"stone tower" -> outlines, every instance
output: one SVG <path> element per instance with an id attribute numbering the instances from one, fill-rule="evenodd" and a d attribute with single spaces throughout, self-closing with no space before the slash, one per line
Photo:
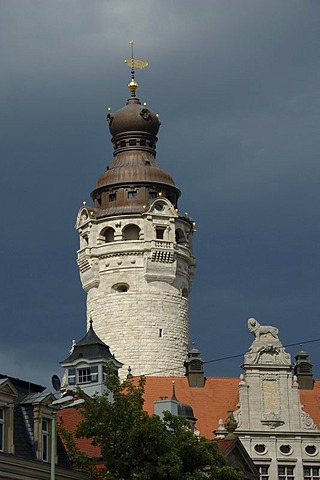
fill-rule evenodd
<path id="1" fill-rule="evenodd" d="M 80 247 L 78 253 L 78 262 L 82 285 L 87 294 L 87 322 L 93 319 L 97 335 L 110 346 L 112 352 L 118 360 L 124 364 L 119 376 L 124 377 L 129 365 L 133 375 L 148 374 L 168 376 L 184 374 L 184 366 L 189 346 L 189 319 L 188 296 L 191 289 L 195 263 L 192 253 L 192 236 L 196 224 L 186 215 L 180 215 L 177 203 L 180 194 L 170 174 L 159 167 L 156 161 L 156 143 L 160 123 L 157 115 L 141 104 L 136 95 L 137 84 L 134 75 L 135 59 L 131 58 L 132 76 L 129 85 L 131 96 L 123 108 L 107 115 L 114 152 L 113 160 L 98 179 L 96 187 L 91 194 L 95 206 L 81 206 L 75 225 L 80 235 Z"/>

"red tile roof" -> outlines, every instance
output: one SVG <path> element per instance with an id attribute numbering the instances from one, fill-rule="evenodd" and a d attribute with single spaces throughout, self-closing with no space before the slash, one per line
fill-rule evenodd
<path id="1" fill-rule="evenodd" d="M 79 412 L 76 408 L 64 408 L 59 411 L 57 417 L 57 422 L 69 431 L 74 432 L 78 423 L 83 418 Z M 99 447 L 92 445 L 91 440 L 85 439 L 76 439 L 76 444 L 80 450 L 86 453 L 91 458 L 95 457 L 96 458 L 100 458 L 100 451 Z"/>
<path id="2" fill-rule="evenodd" d="M 195 426 L 199 430 L 201 435 L 209 438 L 213 438 L 213 430 L 218 428 L 219 419 L 226 419 L 228 410 L 236 410 L 239 399 L 238 394 L 238 390 L 239 378 L 207 378 L 204 387 L 189 387 L 188 380 L 186 377 L 147 377 L 146 381 L 144 399 L 145 397 L 145 408 L 149 414 L 154 414 L 154 406 L 153 402 L 165 396 L 170 399 L 172 395 L 172 382 L 174 379 L 175 385 L 175 391 L 178 401 L 189 405 L 193 408 L 194 416 L 198 419 Z"/>
<path id="3" fill-rule="evenodd" d="M 314 380 L 314 386 L 312 390 L 300 390 L 300 401 L 304 408 L 303 410 L 309 414 L 318 428 L 320 429 L 320 380 Z"/>
<path id="4" fill-rule="evenodd" d="M 154 401 L 158 400 L 162 397 L 166 397 L 171 398 L 173 390 L 172 382 L 175 381 L 175 393 L 178 401 L 190 405 L 193 409 L 194 415 L 197 419 L 196 426 L 202 436 L 209 438 L 214 438 L 213 431 L 218 428 L 219 419 L 226 419 L 228 410 L 236 410 L 238 401 L 238 390 L 239 378 L 206 378 L 205 387 L 189 387 L 188 380 L 186 377 L 150 377 L 146 378 L 145 392 L 144 395 L 145 401 L 144 408 L 150 414 L 154 414 Z M 320 428 L 320 380 L 315 380 L 313 390 L 300 390 L 301 402 L 306 412 L 311 416 L 316 425 Z M 74 408 L 67 408 L 59 411 L 58 416 L 59 421 L 70 431 L 74 431 L 77 424 L 81 418 L 80 413 Z M 77 444 L 81 450 L 86 452 L 90 456 L 95 457 L 99 457 L 99 448 L 93 446 L 90 440 L 78 439 Z"/>

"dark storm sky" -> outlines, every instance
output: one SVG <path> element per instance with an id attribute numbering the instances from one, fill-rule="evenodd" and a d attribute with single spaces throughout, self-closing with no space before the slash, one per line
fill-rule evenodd
<path id="1" fill-rule="evenodd" d="M 320 2 L 309 0 L 233 0 L 171 1 L 135 0 L 0 0 L 0 38 L 1 232 L 1 299 L 0 372 L 48 384 L 52 373 L 60 373 L 59 361 L 65 358 L 73 338 L 79 340 L 85 333 L 85 295 L 81 288 L 75 259 L 79 241 L 74 226 L 77 211 L 84 200 L 88 202 L 98 176 L 112 159 L 112 148 L 105 118 L 108 105 L 115 110 L 123 106 L 128 95 L 129 69 L 122 62 L 130 54 L 129 39 L 135 38 L 135 55 L 150 62 L 148 69 L 137 74 L 139 97 L 160 115 L 162 123 L 158 145 L 158 163 L 172 174 L 183 193 L 179 206 L 198 222 L 194 243 L 198 265 L 191 299 L 191 337 L 201 351 L 204 360 L 245 353 L 253 340 L 246 327 L 247 318 L 254 315 L 261 323 L 278 326 L 282 343 L 287 344 L 320 338 L 319 244 L 320 118 Z M 206 375 L 238 377 L 242 358 L 207 364 Z M 320 342 L 303 345 L 309 351 L 318 378 L 320 374 Z M 299 347 L 291 347 L 288 351 L 294 355 Z"/>

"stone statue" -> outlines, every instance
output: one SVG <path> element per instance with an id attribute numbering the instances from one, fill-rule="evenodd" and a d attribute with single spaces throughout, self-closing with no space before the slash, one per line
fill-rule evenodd
<path id="1" fill-rule="evenodd" d="M 255 338 L 259 341 L 261 335 L 265 335 L 270 334 L 274 339 L 279 340 L 277 335 L 278 333 L 278 329 L 276 328 L 277 327 L 260 325 L 260 324 L 257 320 L 253 318 L 249 318 L 248 321 L 248 327 L 249 331 L 253 334 Z"/>

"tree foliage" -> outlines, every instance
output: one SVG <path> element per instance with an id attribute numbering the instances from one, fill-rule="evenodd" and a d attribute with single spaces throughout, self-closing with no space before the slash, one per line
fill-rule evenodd
<path id="1" fill-rule="evenodd" d="M 200 480 L 204 479 L 217 480 L 238 480 L 242 478 L 241 474 L 227 466 L 216 442 L 196 437 L 185 420 L 166 412 L 163 420 L 154 415 L 149 415 L 143 409 L 143 398 L 145 379 L 141 378 L 136 386 L 130 379 L 120 384 L 119 378 L 110 374 L 107 383 L 107 392 L 101 396 L 96 395 L 90 398 L 83 395 L 85 402 L 81 412 L 83 418 L 76 428 L 75 437 L 91 439 L 93 445 L 100 447 L 101 455 L 105 468 L 94 473 L 102 480 Z M 82 455 L 78 456 L 74 445 L 68 439 L 67 448 L 72 452 L 75 463 L 78 468 L 88 468 L 89 463 L 85 465 Z"/>

